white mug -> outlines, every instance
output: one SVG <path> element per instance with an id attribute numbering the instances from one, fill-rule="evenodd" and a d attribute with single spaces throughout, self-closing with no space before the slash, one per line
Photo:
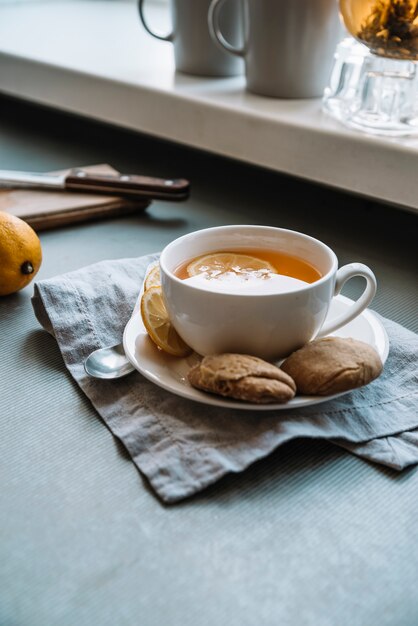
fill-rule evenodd
<path id="1" fill-rule="evenodd" d="M 234 57 L 244 58 L 247 90 L 260 95 L 281 98 L 308 98 L 321 96 L 328 82 L 336 46 L 343 36 L 343 31 L 339 18 L 337 0 L 242 0 L 244 21 L 245 42 L 243 46 L 237 47 L 229 38 L 220 20 L 221 13 L 228 5 L 231 0 L 212 0 L 208 14 L 209 28 L 214 42 L 218 44 L 221 50 L 229 52 Z"/>
<path id="2" fill-rule="evenodd" d="M 316 337 L 324 336 L 336 330 L 358 316 L 371 302 L 376 292 L 376 280 L 372 271 L 364 264 L 350 263 L 338 269 L 338 261 L 334 252 L 325 244 L 307 235 L 294 231 L 273 227 L 246 225 L 237 226 L 233 225 L 206 229 L 190 233 L 175 240 L 166 246 L 161 254 L 160 263 L 163 295 L 171 322 L 179 334 L 189 346 L 202 355 L 230 352 L 250 354 L 269 360 L 283 358 Z M 228 293 L 203 289 L 177 277 L 174 272 L 181 264 L 198 256 L 222 250 L 230 251 L 256 248 L 280 251 L 304 259 L 320 271 L 321 278 L 295 291 L 268 294 L 240 293 Z M 366 286 L 361 296 L 341 315 L 335 319 L 325 322 L 332 298 L 338 294 L 345 282 L 356 275 L 366 278 Z"/>
<path id="3" fill-rule="evenodd" d="M 243 64 L 242 60 L 229 54 L 217 46 L 211 39 L 208 27 L 207 19 L 210 0 L 171 0 L 170 5 L 172 24 L 172 31 L 166 35 L 159 34 L 152 30 L 146 19 L 144 8 L 147 0 L 138 0 L 138 7 L 140 19 L 147 32 L 155 38 L 173 43 L 174 49 L 174 56 L 176 69 L 187 74 L 216 77 L 232 76 L 243 73 Z M 241 8 L 240 0 L 230 0 L 228 4 L 219 14 L 219 21 L 227 37 L 236 43 L 242 41 L 242 31 Z"/>

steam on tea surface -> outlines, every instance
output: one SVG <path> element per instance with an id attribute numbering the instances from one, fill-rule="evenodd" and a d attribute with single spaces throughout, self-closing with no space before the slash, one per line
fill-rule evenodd
<path id="1" fill-rule="evenodd" d="M 241 293 L 259 295 L 293 291 L 301 288 L 319 279 L 321 275 L 317 269 L 309 263 L 297 257 L 273 250 L 257 249 L 242 249 L 213 252 L 184 262 L 175 271 L 176 276 L 190 284 L 205 289 L 227 293 Z"/>

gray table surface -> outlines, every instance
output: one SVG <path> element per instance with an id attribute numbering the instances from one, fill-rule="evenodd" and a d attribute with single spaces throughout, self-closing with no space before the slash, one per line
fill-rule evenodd
<path id="1" fill-rule="evenodd" d="M 369 464 L 329 444 L 312 441 L 294 441 L 239 475 L 230 475 L 194 498 L 170 508 L 160 503 L 67 373 L 54 340 L 41 330 L 31 310 L 31 285 L 18 294 L 0 299 L 0 483 L 0 626 L 98 625 L 195 626 L 412 626 L 418 624 L 418 596 L 416 588 L 418 569 L 418 471 L 415 467 L 400 473 Z M 40 234 L 45 258 L 38 277 L 42 279 L 104 259 L 137 256 L 158 250 L 175 237 L 198 228 L 229 223 L 269 224 L 301 230 L 320 238 L 335 249 L 341 264 L 353 260 L 369 263 L 379 279 L 379 292 L 371 308 L 417 331 L 416 217 L 397 209 L 170 144 L 4 99 L 0 101 L 0 167 L 41 171 L 105 161 L 124 171 L 190 178 L 194 186 L 190 201 L 180 204 L 155 202 L 145 214 L 64 228 Z M 354 297 L 360 285 L 354 284 L 344 293 Z"/>

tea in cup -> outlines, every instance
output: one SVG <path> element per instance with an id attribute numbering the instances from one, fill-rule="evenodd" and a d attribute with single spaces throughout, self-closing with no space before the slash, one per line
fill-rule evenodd
<path id="1" fill-rule="evenodd" d="M 162 291 L 169 316 L 174 328 L 188 345 L 201 355 L 235 352 L 254 355 L 269 360 L 276 360 L 284 357 L 316 337 L 327 335 L 355 318 L 369 305 L 376 292 L 376 280 L 372 271 L 361 263 L 351 263 L 339 269 L 335 253 L 323 243 L 307 235 L 289 230 L 272 227 L 245 225 L 215 227 L 194 232 L 173 241 L 163 251 L 160 258 Z M 336 319 L 325 322 L 332 298 L 339 293 L 344 283 L 355 275 L 366 278 L 366 287 L 361 297 Z"/>

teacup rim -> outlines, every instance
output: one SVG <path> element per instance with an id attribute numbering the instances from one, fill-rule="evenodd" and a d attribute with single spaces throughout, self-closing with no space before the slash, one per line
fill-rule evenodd
<path id="1" fill-rule="evenodd" d="M 209 232 L 234 230 L 242 228 L 261 230 L 279 231 L 285 233 L 295 234 L 316 244 L 323 248 L 329 254 L 331 261 L 331 267 L 320 279 L 292 291 L 291 290 L 278 293 L 262 293 L 258 294 L 244 293 L 227 293 L 210 289 L 210 293 L 224 297 L 229 296 L 236 298 L 268 298 L 303 292 L 314 288 L 328 281 L 333 274 L 335 274 L 338 268 L 338 259 L 335 253 L 328 245 L 312 236 L 295 230 L 272 226 L 263 225 L 239 224 L 237 225 L 229 225 L 210 227 L 196 230 L 185 234 L 173 240 L 165 246 L 160 255 L 159 261 L 161 271 L 167 275 L 170 279 L 188 289 L 208 293 L 208 290 L 197 285 L 188 283 L 176 276 L 173 271 L 167 268 L 165 258 L 170 251 L 170 249 L 193 235 Z"/>

